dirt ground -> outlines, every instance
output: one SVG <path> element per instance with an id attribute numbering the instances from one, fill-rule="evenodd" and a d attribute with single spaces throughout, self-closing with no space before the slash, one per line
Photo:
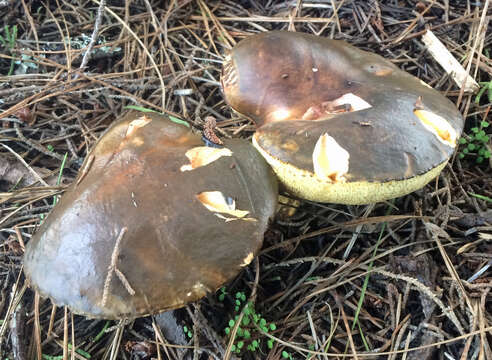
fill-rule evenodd
<path id="1" fill-rule="evenodd" d="M 490 120 L 492 101 L 492 34 L 488 26 L 492 13 L 488 0 L 326 0 L 310 1 L 244 0 L 236 1 L 178 0 L 158 1 L 146 0 L 106 1 L 98 0 L 2 0 L 0 6 L 0 351 L 2 359 L 222 359 L 226 358 L 267 359 L 492 359 L 492 198 Z M 362 206 L 324 204 L 294 199 L 287 194 L 279 200 L 283 208 L 268 228 L 260 255 L 232 281 L 216 293 L 171 314 L 123 321 L 90 320 L 39 297 L 27 286 L 22 270 L 23 248 L 63 191 L 73 182 L 86 155 L 104 130 L 132 106 L 155 110 L 188 121 L 197 132 L 203 131 L 206 117 L 212 116 L 217 120 L 216 134 L 222 138 L 250 138 L 255 129 L 253 122 L 235 112 L 224 102 L 220 87 L 221 66 L 227 51 L 243 38 L 267 30 L 289 30 L 344 40 L 361 49 L 377 53 L 441 92 L 457 105 L 467 124 L 455 155 L 438 178 L 421 190 L 395 200 Z M 430 30 L 478 85 L 465 91 L 427 49 L 421 37 Z"/>

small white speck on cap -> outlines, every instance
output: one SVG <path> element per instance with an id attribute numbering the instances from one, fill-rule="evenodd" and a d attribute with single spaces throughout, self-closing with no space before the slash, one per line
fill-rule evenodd
<path id="1" fill-rule="evenodd" d="M 243 263 L 239 266 L 243 267 L 249 265 L 254 258 L 254 256 L 253 252 L 251 252 L 244 258 Z"/>

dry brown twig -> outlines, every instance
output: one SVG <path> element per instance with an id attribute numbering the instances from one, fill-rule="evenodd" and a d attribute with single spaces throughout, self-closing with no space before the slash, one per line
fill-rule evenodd
<path id="1" fill-rule="evenodd" d="M 80 64 L 79 68 L 82 72 L 84 70 L 90 58 L 93 48 L 96 43 L 100 27 L 104 13 L 104 11 L 106 4 L 106 0 L 101 0 L 99 4 L 93 31 L 91 37 L 90 41 L 85 50 L 84 53 L 81 64 Z M 76 78 L 79 75 L 75 74 Z"/>

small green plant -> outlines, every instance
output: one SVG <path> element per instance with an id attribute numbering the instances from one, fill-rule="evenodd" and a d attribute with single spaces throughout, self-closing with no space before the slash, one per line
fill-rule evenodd
<path id="1" fill-rule="evenodd" d="M 486 159 L 489 159 L 491 156 L 491 152 L 488 147 L 488 143 L 491 137 L 486 133 L 485 129 L 489 127 L 490 123 L 486 121 L 481 121 L 479 127 L 475 127 L 471 128 L 471 133 L 460 138 L 459 142 L 463 147 L 460 153 L 459 152 L 459 156 L 462 160 L 466 156 L 476 156 L 476 162 L 480 164 Z"/>
<path id="2" fill-rule="evenodd" d="M 133 105 L 128 105 L 124 107 L 124 109 L 128 109 L 135 110 L 143 112 L 150 112 L 159 113 L 159 112 L 154 110 L 139 106 Z M 190 127 L 190 124 L 187 122 L 183 120 L 176 117 L 170 115 L 166 115 L 170 120 L 178 124 L 185 125 L 186 127 Z"/>
<path id="3" fill-rule="evenodd" d="M 61 182 L 62 178 L 63 170 L 64 170 L 68 155 L 68 153 L 65 153 L 65 154 L 62 161 L 58 175 L 56 185 L 59 186 Z M 55 195 L 53 198 L 53 206 L 56 205 L 57 202 L 60 196 L 59 195 Z"/>
<path id="4" fill-rule="evenodd" d="M 487 81 L 489 82 L 480 82 L 479 84 L 481 88 L 480 89 L 475 98 L 475 103 L 478 104 L 480 103 L 481 98 L 486 91 L 487 93 L 487 98 L 489 103 L 492 103 L 492 81 Z"/>
<path id="5" fill-rule="evenodd" d="M 99 332 L 94 338 L 91 342 L 93 343 L 97 343 L 104 335 L 109 327 L 110 323 L 110 321 L 106 321 L 105 325 L 103 327 Z"/>
<path id="6" fill-rule="evenodd" d="M 481 200 L 488 201 L 486 202 L 492 203 L 492 198 L 482 195 L 469 192 L 467 193 L 472 196 Z"/>
<path id="7" fill-rule="evenodd" d="M 232 352 L 239 354 L 244 350 L 254 352 L 260 350 L 261 340 L 261 333 L 258 328 L 264 332 L 275 331 L 277 328 L 275 323 L 268 323 L 256 310 L 253 302 L 247 300 L 246 294 L 240 291 L 235 293 L 234 302 L 234 317 L 229 320 L 228 325 L 224 330 L 225 334 L 230 337 L 237 322 L 239 321 L 241 311 L 243 314 L 241 322 L 237 327 L 237 330 L 233 344 L 231 348 Z M 218 297 L 219 301 L 223 302 L 227 294 L 225 287 L 220 289 Z M 272 349 L 274 344 L 274 340 L 269 338 L 266 343 L 267 349 Z M 284 351 L 281 355 L 285 358 L 293 359 L 289 352 Z M 285 352 L 288 356 L 283 356 Z"/>
<path id="8" fill-rule="evenodd" d="M 219 301 L 222 302 L 225 300 L 225 296 L 227 295 L 227 292 L 225 287 L 223 287 L 218 291 L 220 292 L 218 298 Z"/>
<path id="9" fill-rule="evenodd" d="M 79 358 L 91 359 L 91 354 L 81 349 L 75 349 L 75 353 L 77 353 Z M 44 354 L 43 353 L 42 358 L 44 360 L 62 360 L 63 358 L 63 356 L 62 355 L 56 356 L 52 356 Z M 68 348 L 71 352 L 72 348 L 72 344 L 70 342 L 68 345 Z"/>
<path id="10" fill-rule="evenodd" d="M 12 75 L 12 74 L 14 70 L 15 59 L 13 56 L 15 45 L 17 38 L 17 25 L 15 25 L 10 29 L 8 25 L 4 25 L 4 36 L 0 35 L 0 43 L 9 50 L 10 53 L 12 57 L 8 74 L 6 75 L 8 76 Z"/>
<path id="11" fill-rule="evenodd" d="M 38 65 L 33 61 L 32 57 L 25 54 L 22 54 L 19 58 L 14 57 L 15 46 L 16 44 L 18 31 L 17 29 L 17 25 L 12 26 L 11 29 L 8 25 L 4 25 L 4 36 L 0 35 L 0 44 L 8 49 L 11 57 L 10 67 L 7 76 L 13 75 L 14 69 L 17 64 L 20 68 L 19 73 L 25 74 L 29 68 L 33 69 L 37 69 Z"/>
<path id="12" fill-rule="evenodd" d="M 282 356 L 283 358 L 292 360 L 292 355 L 288 353 L 288 352 L 284 350 L 283 352 L 282 350 Z"/>
<path id="13" fill-rule="evenodd" d="M 190 330 L 187 326 L 183 326 L 183 330 L 185 334 L 188 338 L 192 338 L 193 334 L 191 330 L 191 328 Z"/>
<path id="14" fill-rule="evenodd" d="M 487 93 L 487 98 L 489 103 L 492 103 L 492 80 L 490 81 L 485 82 L 481 82 L 479 83 L 480 87 L 480 91 L 477 94 L 475 98 L 475 103 L 479 105 L 482 96 L 486 91 Z M 488 48 L 487 48 L 485 49 L 484 50 L 484 55 L 488 58 L 490 58 L 490 52 Z"/>

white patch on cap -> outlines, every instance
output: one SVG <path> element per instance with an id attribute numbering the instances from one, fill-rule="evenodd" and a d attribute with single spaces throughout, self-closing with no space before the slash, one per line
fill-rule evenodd
<path id="1" fill-rule="evenodd" d="M 286 109 L 281 108 L 274 111 L 269 115 L 269 119 L 270 117 L 272 121 L 282 121 L 286 119 L 290 116 L 290 111 Z"/>
<path id="2" fill-rule="evenodd" d="M 201 297 L 205 295 L 206 295 L 207 292 L 211 292 L 209 288 L 203 284 L 199 282 L 198 282 L 194 284 L 192 288 L 192 293 L 197 294 Z"/>
<path id="3" fill-rule="evenodd" d="M 143 127 L 152 121 L 149 117 L 148 119 L 145 115 L 133 121 L 132 121 L 129 123 L 125 137 L 129 137 L 130 136 L 139 128 Z"/>
<path id="4" fill-rule="evenodd" d="M 254 259 L 254 255 L 252 251 L 251 253 L 250 253 L 244 258 L 243 263 L 239 266 L 244 267 L 250 264 L 253 259 Z"/>
<path id="5" fill-rule="evenodd" d="M 331 106 L 336 107 L 345 105 L 349 104 L 351 108 L 350 111 L 358 111 L 370 108 L 372 107 L 370 104 L 360 97 L 352 93 L 347 93 L 336 99 L 329 102 Z"/>
<path id="6" fill-rule="evenodd" d="M 316 144 L 313 153 L 313 165 L 315 174 L 318 178 L 335 182 L 344 182 L 345 180 L 344 175 L 348 172 L 349 166 L 349 160 L 350 154 L 336 142 L 337 141 L 326 133 L 321 135 Z"/>
<path id="7" fill-rule="evenodd" d="M 447 145 L 452 147 L 456 147 L 457 134 L 456 130 L 452 127 L 448 121 L 442 117 L 430 111 L 417 109 L 413 112 L 419 119 L 426 129 L 433 133 L 441 142 Z"/>
<path id="8" fill-rule="evenodd" d="M 218 191 L 211 191 L 207 192 L 203 192 L 195 196 L 209 211 L 216 212 L 231 215 L 238 218 L 242 218 L 246 216 L 249 212 L 244 210 L 237 210 L 236 207 L 235 200 L 231 198 L 226 199 L 222 192 Z"/>
<path id="9" fill-rule="evenodd" d="M 184 165 L 179 169 L 183 172 L 192 170 L 197 168 L 211 163 L 223 156 L 232 156 L 232 151 L 226 148 L 216 148 L 203 146 L 201 147 L 196 147 L 188 150 L 185 155 L 189 160 L 191 164 Z"/>

